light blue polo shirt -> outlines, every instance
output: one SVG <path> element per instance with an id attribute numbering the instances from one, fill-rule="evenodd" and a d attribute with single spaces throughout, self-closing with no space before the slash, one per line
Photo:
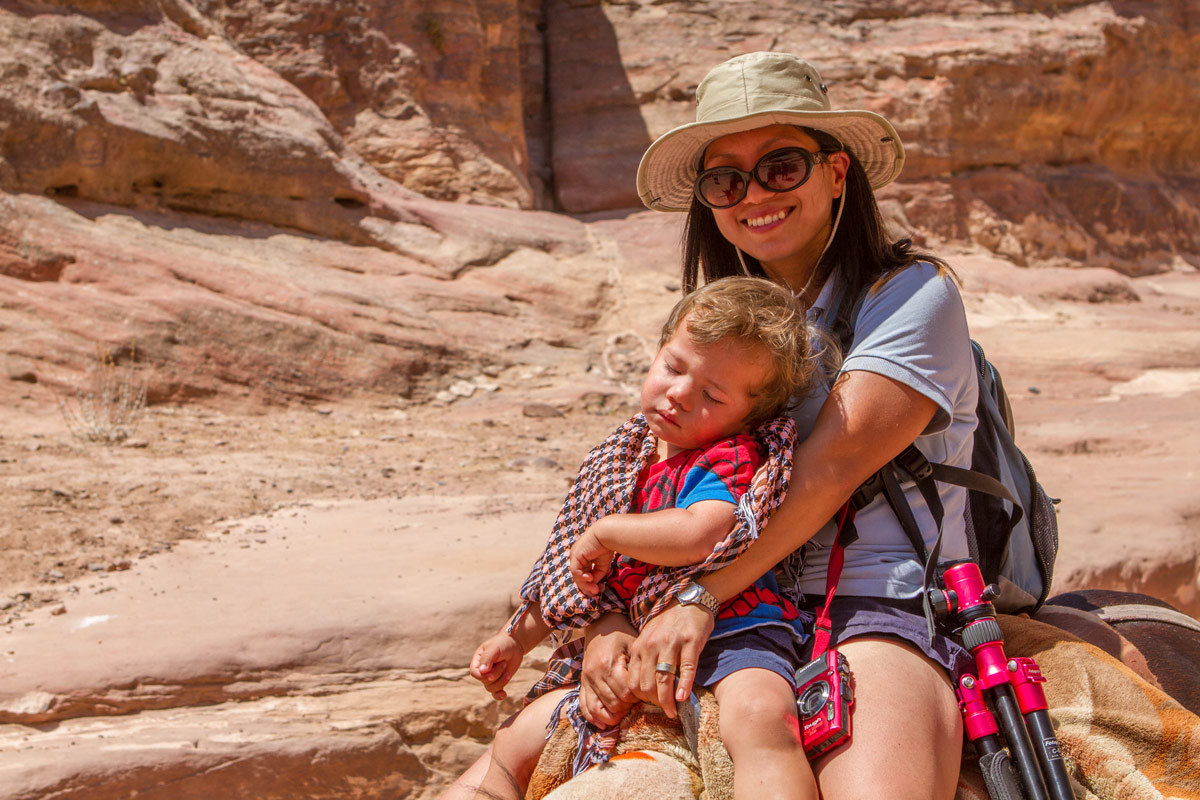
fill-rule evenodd
<path id="1" fill-rule="evenodd" d="M 970 468 L 978 388 L 963 301 L 954 280 L 926 262 L 908 267 L 866 295 L 854 319 L 854 336 L 840 372 L 863 370 L 883 375 L 916 390 L 936 403 L 937 413 L 915 444 L 930 461 Z M 924 577 L 912 546 L 882 494 L 855 515 L 859 539 L 848 548 L 837 594 L 905 598 L 918 596 Z M 945 513 L 941 560 L 968 558 L 964 514 L 968 491 L 964 488 L 937 483 Z M 824 597 L 826 569 L 836 529 L 830 521 L 803 548 L 804 565 L 798 585 L 808 597 Z M 792 411 L 801 439 L 808 436 L 830 388 L 825 381 Z M 918 489 L 910 483 L 904 490 L 928 549 L 934 545 L 938 533 L 928 508 Z M 827 330 L 831 325 L 837 288 L 830 280 L 809 312 L 809 319 Z"/>

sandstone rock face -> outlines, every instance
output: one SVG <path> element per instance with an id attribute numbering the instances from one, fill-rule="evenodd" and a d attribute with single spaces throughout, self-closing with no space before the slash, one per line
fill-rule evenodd
<path id="1" fill-rule="evenodd" d="M 63 614 L 41 608 L 19 640 L 6 642 L 6 682 L 0 693 L 0 797 L 10 800 L 54 797 L 90 800 L 252 797 L 274 800 L 426 797 L 483 752 L 480 743 L 520 701 L 494 702 L 464 674 L 463 655 L 504 619 L 517 573 L 538 551 L 553 513 L 522 513 L 493 517 L 487 529 L 460 516 L 461 505 L 487 506 L 489 498 L 456 497 L 429 507 L 422 501 L 376 501 L 303 508 L 278 516 L 288 522 L 275 534 L 256 533 L 275 521 L 255 519 L 164 556 L 159 568 L 113 575 L 103 588 L 84 577 Z M 454 565 L 455 575 L 440 583 L 426 574 L 435 564 Z M 516 682 L 527 687 L 535 669 L 525 669 Z M 528 665 L 545 664 L 541 649 Z"/>
<path id="2" fill-rule="evenodd" d="M 1200 48 L 1197 18 L 1186 0 L 1155 4 L 963 2 L 945 6 L 762 2 L 747 16 L 741 6 L 715 2 L 553 2 L 464 0 L 436 8 L 362 0 L 333 7 L 304 0 L 125 2 L 106 0 L 52 15 L 15 1 L 3 15 L 7 88 L 0 101 L 6 117 L 0 188 L 258 219 L 349 241 L 403 248 L 403 237 L 380 235 L 365 219 L 416 224 L 400 186 L 437 199 L 584 213 L 638 206 L 632 179 L 641 153 L 653 137 L 692 118 L 694 89 L 709 67 L 737 53 L 766 48 L 800 52 L 818 63 L 838 105 L 877 110 L 892 119 L 907 144 L 908 161 L 901 183 L 885 194 L 891 222 L 918 237 L 972 241 L 1024 266 L 1062 265 L 1082 260 L 1136 275 L 1198 260 L 1200 136 L 1192 122 Z"/>
<path id="3" fill-rule="evenodd" d="M 0 11 L 0 72 L 5 79 L 0 99 L 0 190 L 89 200 L 134 208 L 151 208 L 253 220 L 347 242 L 386 248 L 454 269 L 494 257 L 495 240 L 530 244 L 525 222 L 480 210 L 470 221 L 381 175 L 356 154 L 313 102 L 292 84 L 221 37 L 196 10 L 181 0 L 169 4 L 99 3 L 87 13 L 41 13 L 18 2 Z"/>
<path id="4" fill-rule="evenodd" d="M 14 299 L 1 309 L 8 371 L 27 381 L 56 383 L 87 366 L 99 341 L 118 354 L 132 350 L 153 366 L 149 402 L 212 395 L 227 388 L 259 396 L 320 398 L 363 388 L 419 398 L 443 389 L 463 363 L 499 362 L 493 357 L 543 336 L 564 342 L 588 325 L 603 286 L 567 262 L 591 248 L 580 225 L 565 217 L 440 202 L 409 191 L 376 171 L 350 148 L 317 106 L 289 82 L 233 46 L 208 19 L 186 3 L 97 2 L 72 14 L 46 13 L 17 2 L 0 11 L 0 279 Z M 545 329 L 526 314 L 550 313 Z M 570 288 L 575 274 L 583 274 L 589 286 Z"/>
<path id="5" fill-rule="evenodd" d="M 510 609 L 513 589 L 544 530 L 601 414 L 624 419 L 663 316 L 677 296 L 678 217 L 635 211 L 634 170 L 647 143 L 692 116 L 695 87 L 711 65 L 743 51 L 791 49 L 817 61 L 839 105 L 876 109 L 893 119 L 909 147 L 905 176 L 879 198 L 889 223 L 950 257 L 963 281 L 972 330 L 1006 372 L 1025 448 L 1063 502 L 1059 589 L 1096 585 L 1151 592 L 1197 612 L 1194 399 L 1199 386 L 1200 139 L 1195 126 L 1200 52 L 1195 0 L 885 2 L 486 0 L 316 3 L 311 0 L 0 0 L 0 405 L 13 411 L 0 426 L 0 479 L 11 524 L 0 530 L 4 680 L 0 682 L 0 798 L 431 797 L 478 754 L 513 701 L 498 707 L 464 685 L 463 653 Z M 97 354 L 146 378 L 147 401 L 166 417 L 178 402 L 213 413 L 157 429 L 161 439 L 96 455 L 64 432 L 53 401 L 97 370 Z M 327 424 L 334 400 L 388 411 L 368 432 Z M 337 520 L 299 496 L 394 498 Z M 249 507 L 288 512 L 224 525 L 225 514 Z M 528 515 L 486 508 L 537 491 Z M 241 446 L 241 415 L 259 417 L 260 438 Z M 398 404 L 414 441 L 397 461 Z M 91 578 L 93 551 L 125 566 Z M 161 528 L 189 541 L 166 559 Z M 270 416 L 278 403 L 296 406 L 311 420 Z M 328 444 L 302 451 L 278 427 L 293 424 L 292 436 Z"/>
<path id="6" fill-rule="evenodd" d="M 526 114 L 536 119 L 541 112 L 544 72 L 540 5 L 526 0 L 471 0 L 439 4 L 383 3 L 367 0 L 333 5 L 305 0 L 239 2 L 210 0 L 197 4 L 243 52 L 275 71 L 313 100 L 350 147 L 385 175 L 410 189 L 441 200 L 471 199 L 523 208 L 552 206 L 544 196 L 543 158 L 538 155 L 538 143 L 526 140 Z"/>
<path id="7" fill-rule="evenodd" d="M 28 195 L 0 196 L 0 346 L 6 354 L 7 377 L 61 388 L 96 364 L 96 349 L 102 347 L 122 362 L 135 357 L 146 374 L 149 403 L 217 396 L 259 401 L 331 399 L 356 391 L 383 392 L 401 398 L 428 399 L 458 378 L 487 369 L 495 374 L 521 361 L 530 342 L 576 343 L 592 322 L 605 290 L 603 276 L 536 248 L 481 252 L 481 264 L 453 272 L 380 248 L 358 247 L 247 222 L 212 221 L 168 212 L 122 210 L 79 201 L 68 204 Z M 523 231 L 534 241 L 544 233 L 537 224 Z M 422 228 L 426 238 L 437 240 L 435 228 Z M 585 248 L 581 226 L 573 246 Z"/>
<path id="8" fill-rule="evenodd" d="M 1193 3 L 1053 3 L 962 2 L 949 4 L 797 3 L 764 1 L 750 15 L 742 5 L 716 2 L 635 2 L 601 5 L 620 45 L 620 55 L 645 133 L 629 122 L 588 135 L 585 112 L 572 127 L 556 130 L 556 141 L 576 135 L 613 150 L 640 154 L 648 138 L 694 119 L 694 88 L 712 65 L 745 51 L 778 50 L 800 53 L 818 65 L 836 106 L 865 108 L 884 114 L 897 126 L 909 156 L 899 184 L 884 196 L 896 202 L 892 221 L 902 229 L 975 242 L 1017 263 L 1033 266 L 1083 261 L 1133 274 L 1164 270 L 1179 254 L 1195 263 L 1200 256 L 1200 183 L 1200 135 L 1192 121 L 1200 90 L 1193 78 L 1200 70 L 1200 28 Z M 602 172 L 555 172 L 562 206 L 575 212 L 600 208 Z M 632 187 L 636 156 L 611 161 L 625 187 Z M 596 12 L 587 4 L 572 4 L 568 14 L 582 17 Z M 631 188 L 625 188 L 624 203 L 637 203 Z"/>

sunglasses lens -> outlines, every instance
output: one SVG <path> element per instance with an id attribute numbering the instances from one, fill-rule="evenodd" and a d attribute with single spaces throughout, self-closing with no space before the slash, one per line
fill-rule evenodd
<path id="1" fill-rule="evenodd" d="M 719 166 L 704 171 L 697 177 L 695 191 L 700 201 L 711 208 L 722 209 L 737 205 L 746 195 L 749 182 L 752 178 L 767 190 L 774 192 L 787 192 L 805 183 L 813 172 L 814 156 L 806 150 L 798 147 L 792 147 L 773 151 L 763 156 L 754 166 L 753 176 L 732 166 Z"/>
<path id="2" fill-rule="evenodd" d="M 747 186 L 745 174 L 735 169 L 718 167 L 706 171 L 702 174 L 697 182 L 697 192 L 701 200 L 711 207 L 716 208 L 726 208 L 737 204 L 745 195 Z"/>
<path id="3" fill-rule="evenodd" d="M 765 187 L 776 192 L 788 191 L 797 187 L 806 181 L 812 169 L 812 160 L 807 151 L 796 148 L 790 148 L 768 154 L 756 164 L 755 174 L 760 183 Z"/>

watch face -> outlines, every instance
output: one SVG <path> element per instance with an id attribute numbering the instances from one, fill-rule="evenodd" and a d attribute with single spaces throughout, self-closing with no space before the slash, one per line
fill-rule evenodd
<path id="1" fill-rule="evenodd" d="M 694 603 L 699 599 L 700 593 L 700 588 L 698 584 L 690 583 L 681 590 L 678 596 L 681 602 L 690 603 Z"/>

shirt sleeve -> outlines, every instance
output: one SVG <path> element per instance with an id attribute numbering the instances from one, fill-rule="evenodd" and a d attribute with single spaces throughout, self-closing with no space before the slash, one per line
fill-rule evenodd
<path id="1" fill-rule="evenodd" d="M 852 343 L 842 366 L 842 372 L 860 370 L 883 375 L 913 389 L 932 400 L 938 407 L 924 434 L 936 433 L 947 428 L 951 421 L 957 399 L 968 380 L 973 379 L 973 363 L 965 311 L 957 286 L 949 275 L 941 274 L 933 264 L 921 262 L 903 270 L 879 287 L 868 291 L 855 317 Z"/>
<path id="2" fill-rule="evenodd" d="M 734 504 L 738 502 L 749 486 L 760 459 L 757 443 L 749 436 L 739 435 L 720 442 L 706 449 L 703 453 L 685 473 L 683 483 L 675 502 L 676 508 L 686 508 L 692 504 L 706 500 L 722 500 Z"/>

